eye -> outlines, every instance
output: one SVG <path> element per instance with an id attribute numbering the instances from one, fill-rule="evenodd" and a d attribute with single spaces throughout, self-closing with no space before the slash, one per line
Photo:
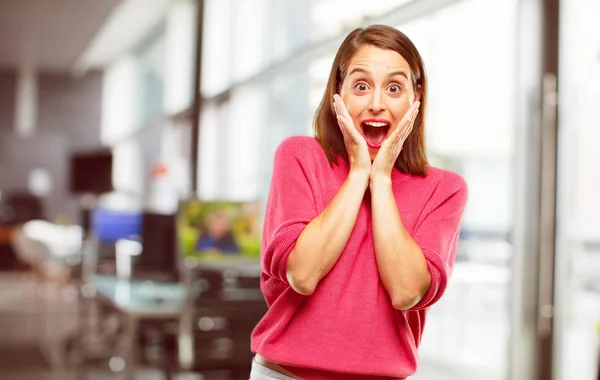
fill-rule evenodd
<path id="1" fill-rule="evenodd" d="M 363 82 L 359 82 L 355 84 L 354 87 L 358 92 L 366 92 L 368 89 L 368 85 Z"/>
<path id="2" fill-rule="evenodd" d="M 397 94 L 401 92 L 401 88 L 400 86 L 396 84 L 393 84 L 388 87 L 388 91 L 393 94 Z"/>

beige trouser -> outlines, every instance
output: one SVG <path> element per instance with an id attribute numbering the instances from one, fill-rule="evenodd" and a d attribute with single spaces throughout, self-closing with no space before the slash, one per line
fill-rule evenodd
<path id="1" fill-rule="evenodd" d="M 253 359 L 251 371 L 250 376 L 250 380 L 294 380 L 293 378 L 277 372 L 265 367 L 257 362 Z"/>

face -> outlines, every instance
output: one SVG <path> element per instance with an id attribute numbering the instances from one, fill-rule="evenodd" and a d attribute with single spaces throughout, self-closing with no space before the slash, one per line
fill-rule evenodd
<path id="1" fill-rule="evenodd" d="M 208 230 L 211 236 L 216 237 L 221 237 L 225 235 L 230 229 L 230 225 L 227 216 L 221 213 L 216 213 L 212 215 L 211 214 L 208 225 Z"/>
<path id="2" fill-rule="evenodd" d="M 354 122 L 355 127 L 367 142 L 371 158 L 373 161 L 383 142 L 398 125 L 413 102 L 418 101 L 418 95 L 412 85 L 412 76 L 409 64 L 400 54 L 392 50 L 384 50 L 370 45 L 366 45 L 359 49 L 349 62 L 347 73 L 342 84 L 340 94 Z"/>

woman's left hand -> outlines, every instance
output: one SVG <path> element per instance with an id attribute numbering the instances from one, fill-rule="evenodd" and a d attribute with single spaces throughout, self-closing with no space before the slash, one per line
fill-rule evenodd
<path id="1" fill-rule="evenodd" d="M 373 162 L 370 175 L 371 179 L 371 183 L 375 179 L 383 177 L 388 179 L 391 178 L 391 173 L 395 163 L 402 149 L 403 144 L 411 132 L 419 110 L 420 102 L 416 101 L 408 110 L 398 125 L 383 143 L 376 156 Z"/>

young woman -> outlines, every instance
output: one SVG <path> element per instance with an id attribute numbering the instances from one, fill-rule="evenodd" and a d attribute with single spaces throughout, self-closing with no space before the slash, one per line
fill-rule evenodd
<path id="1" fill-rule="evenodd" d="M 347 36 L 336 55 L 324 95 L 314 120 L 316 137 L 290 137 L 277 148 L 263 234 L 261 285 L 270 309 L 252 333 L 252 349 L 256 354 L 250 379 L 404 379 L 416 371 L 418 359 L 417 353 L 428 308 L 443 295 L 453 265 L 459 237 L 459 227 L 467 196 L 465 181 L 457 174 L 428 166 L 424 144 L 424 119 L 427 100 L 427 83 L 423 62 L 416 48 L 406 36 L 394 28 L 378 25 L 354 31 Z"/>

